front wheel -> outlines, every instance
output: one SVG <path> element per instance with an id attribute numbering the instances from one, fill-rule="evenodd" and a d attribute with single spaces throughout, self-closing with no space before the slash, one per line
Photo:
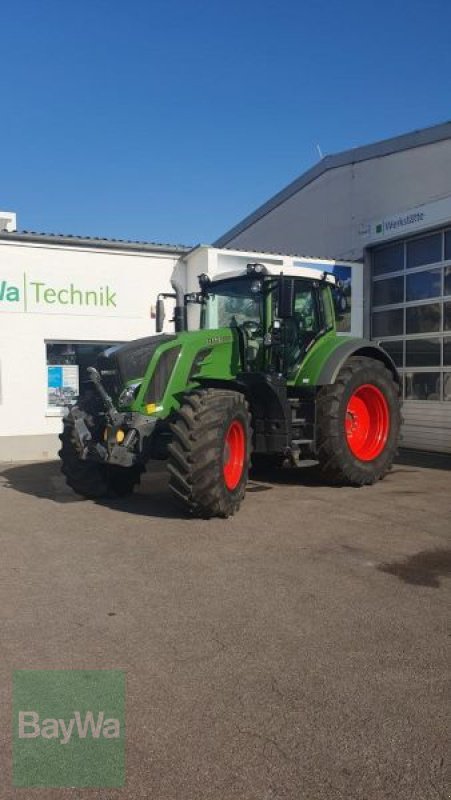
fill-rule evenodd
<path id="1" fill-rule="evenodd" d="M 323 474 L 331 481 L 359 485 L 371 484 L 384 477 L 391 467 L 396 454 L 400 435 L 401 420 L 399 388 L 390 370 L 380 361 L 365 357 L 351 357 L 343 367 L 334 384 L 321 388 L 317 398 L 317 454 Z"/>
<path id="2" fill-rule="evenodd" d="M 228 517 L 237 511 L 244 497 L 247 481 L 252 437 L 247 403 L 242 393 L 219 389 L 203 389 L 186 395 L 171 427 L 173 440 L 169 446 L 168 468 L 170 475 L 170 491 L 189 513 L 202 518 Z"/>

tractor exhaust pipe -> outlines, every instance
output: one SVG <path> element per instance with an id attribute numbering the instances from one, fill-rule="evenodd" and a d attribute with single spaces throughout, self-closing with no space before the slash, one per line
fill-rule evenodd
<path id="1" fill-rule="evenodd" d="M 182 285 L 172 277 L 171 283 L 176 295 L 176 303 L 174 311 L 174 323 L 176 332 L 181 332 L 187 330 L 187 317 L 184 291 Z"/>

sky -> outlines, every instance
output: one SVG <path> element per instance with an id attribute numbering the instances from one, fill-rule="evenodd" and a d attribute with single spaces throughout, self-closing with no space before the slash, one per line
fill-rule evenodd
<path id="1" fill-rule="evenodd" d="M 211 242 L 318 161 L 320 152 L 325 155 L 451 120 L 451 0 L 341 0 L 127 0 L 17 0 L 3 7 L 0 34 L 1 89 L 0 94 L 0 209 L 18 212 L 18 229 L 192 245 Z"/>

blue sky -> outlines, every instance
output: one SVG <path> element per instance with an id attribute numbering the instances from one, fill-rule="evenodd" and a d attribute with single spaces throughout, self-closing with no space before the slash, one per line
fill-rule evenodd
<path id="1" fill-rule="evenodd" d="M 222 0 L 76 0 L 18 0 L 3 7 L 0 46 L 2 85 L 0 97 L 1 209 L 17 211 L 21 229 L 193 244 L 213 240 L 318 160 L 317 144 L 327 154 L 451 119 L 451 3 L 447 0 L 382 0 L 372 3 L 353 0 Z"/>

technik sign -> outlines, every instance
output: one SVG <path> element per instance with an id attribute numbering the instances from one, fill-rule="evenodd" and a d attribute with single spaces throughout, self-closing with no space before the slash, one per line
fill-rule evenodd
<path id="1" fill-rule="evenodd" d="M 47 313 L 103 314 L 110 312 L 120 312 L 117 290 L 108 283 L 89 287 L 85 286 L 80 282 L 70 281 L 62 283 L 58 282 L 38 280 L 25 272 L 21 275 L 21 279 L 8 279 L 2 276 L 0 270 L 0 312 L 15 311 L 26 313 L 40 312 Z"/>
<path id="2" fill-rule="evenodd" d="M 451 218 L 451 196 L 436 201 L 374 221 L 360 224 L 358 232 L 360 237 L 367 240 L 367 244 L 382 240 L 401 237 L 442 223 L 447 223 Z"/>

